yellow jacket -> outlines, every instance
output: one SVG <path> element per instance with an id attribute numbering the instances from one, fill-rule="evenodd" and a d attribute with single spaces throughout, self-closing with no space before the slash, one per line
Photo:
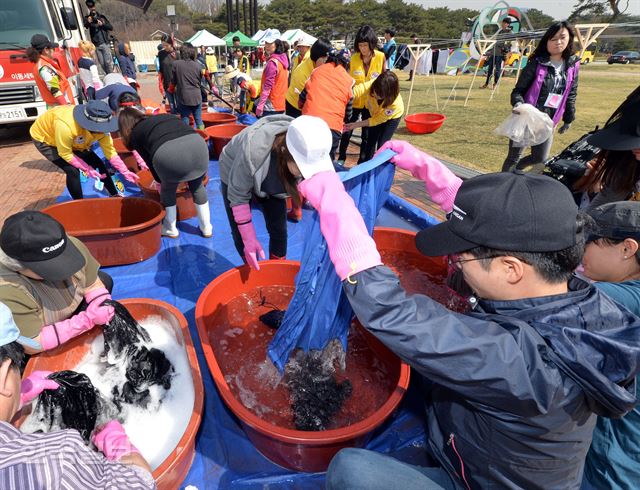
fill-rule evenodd
<path id="1" fill-rule="evenodd" d="M 298 65 L 292 72 L 289 87 L 286 95 L 286 99 L 294 108 L 298 109 L 298 105 L 299 95 L 302 91 L 314 68 L 314 63 L 310 58 L 306 58 L 303 62 Z"/>
<path id="2" fill-rule="evenodd" d="M 217 58 L 215 54 L 207 54 L 205 58 L 207 69 L 210 73 L 214 73 L 218 71 L 218 65 Z"/>
<path id="3" fill-rule="evenodd" d="M 300 60 L 300 57 L 298 53 L 297 57 L 296 55 L 292 61 L 292 67 L 291 71 L 293 74 L 293 72 L 296 68 L 310 57 L 310 48 L 305 54 L 302 60 Z"/>
<path id="4" fill-rule="evenodd" d="M 385 70 L 385 57 L 382 52 L 375 50 L 374 55 L 370 63 L 368 72 L 366 74 L 361 56 L 359 52 L 355 53 L 351 59 L 350 66 L 350 74 L 354 79 L 356 85 L 375 79 Z M 360 109 L 364 107 L 364 104 L 359 105 L 357 100 L 354 100 L 353 108 Z"/>
<path id="5" fill-rule="evenodd" d="M 93 133 L 81 127 L 75 120 L 73 116 L 74 106 L 58 106 L 50 109 L 36 119 L 30 129 L 30 135 L 35 140 L 56 148 L 60 157 L 69 163 L 73 156 L 73 151 L 81 151 L 90 149 L 94 142 L 98 142 L 108 160 L 117 155 L 110 134 L 106 133 Z"/>
<path id="6" fill-rule="evenodd" d="M 369 122 L 369 126 L 374 126 L 382 124 L 392 119 L 396 119 L 402 117 L 404 110 L 403 97 L 399 94 L 392 104 L 386 107 L 382 107 L 375 98 L 370 95 L 370 88 L 373 83 L 373 80 L 370 81 L 354 86 L 353 90 L 354 96 L 354 107 L 357 102 L 367 107 L 371 115 Z"/>

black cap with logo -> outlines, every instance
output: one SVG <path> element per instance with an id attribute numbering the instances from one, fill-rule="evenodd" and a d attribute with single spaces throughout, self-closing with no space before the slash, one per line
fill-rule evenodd
<path id="1" fill-rule="evenodd" d="M 554 252 L 573 246 L 576 242 L 576 220 L 578 209 L 570 192 L 563 184 L 547 176 L 527 174 L 520 171 L 480 175 L 463 182 L 456 196 L 452 213 L 449 220 L 419 232 L 416 237 L 416 246 L 426 256 L 437 256 L 463 252 L 479 246 L 514 252 Z"/>
<path id="2" fill-rule="evenodd" d="M 640 202 L 634 201 L 623 201 L 608 203 L 600 206 L 588 212 L 596 223 L 591 233 L 590 240 L 603 237 L 618 240 L 623 240 L 627 238 L 631 238 L 640 241 Z"/>
<path id="3" fill-rule="evenodd" d="M 85 266 L 86 260 L 75 245 L 70 241 L 62 225 L 52 217 L 37 211 L 22 211 L 11 216 L 6 220 L 0 232 L 0 247 L 6 254 L 48 281 L 58 281 L 68 279 Z"/>

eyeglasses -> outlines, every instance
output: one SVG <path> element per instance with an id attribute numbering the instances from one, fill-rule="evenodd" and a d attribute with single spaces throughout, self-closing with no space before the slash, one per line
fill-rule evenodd
<path id="1" fill-rule="evenodd" d="M 451 269 L 458 271 L 462 271 L 462 266 L 460 265 L 467 262 L 488 259 L 493 259 L 499 257 L 499 255 L 493 255 L 473 258 L 465 259 L 461 258 L 459 254 L 449 254 L 447 257 L 448 264 Z"/>

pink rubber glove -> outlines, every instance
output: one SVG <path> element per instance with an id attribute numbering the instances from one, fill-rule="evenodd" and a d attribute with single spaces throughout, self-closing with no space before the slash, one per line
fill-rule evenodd
<path id="1" fill-rule="evenodd" d="M 89 291 L 85 293 L 84 297 L 85 303 L 90 303 L 99 297 L 103 297 L 102 300 L 108 299 L 111 300 L 112 298 L 109 292 L 106 288 L 102 287 L 100 288 L 96 288 Z"/>
<path id="2" fill-rule="evenodd" d="M 99 297 L 88 304 L 86 312 L 92 322 L 96 325 L 104 325 L 110 322 L 115 313 L 113 306 L 101 304 L 107 299 L 111 299 L 110 295 Z"/>
<path id="3" fill-rule="evenodd" d="M 89 315 L 87 311 L 83 311 L 68 319 L 49 325 L 43 327 L 39 335 L 41 345 L 44 351 L 50 350 L 87 331 L 93 328 L 96 324 Z"/>
<path id="4" fill-rule="evenodd" d="M 91 167 L 79 157 L 74 155 L 69 163 L 76 168 L 85 172 L 89 177 L 99 180 L 101 176 L 98 171 Z"/>
<path id="5" fill-rule="evenodd" d="M 20 408 L 34 400 L 41 392 L 47 389 L 53 390 L 58 388 L 59 384 L 56 382 L 46 378 L 53 372 L 49 371 L 34 371 L 29 376 L 22 380 L 21 384 L 20 403 Z"/>
<path id="6" fill-rule="evenodd" d="M 91 438 L 92 443 L 103 453 L 108 460 L 113 461 L 117 461 L 124 456 L 129 454 L 136 453 L 140 454 L 140 452 L 130 441 L 122 425 L 117 420 L 112 420 L 105 425 L 98 431 L 94 432 Z"/>
<path id="7" fill-rule="evenodd" d="M 141 170 L 149 170 L 148 166 L 142 157 L 137 151 L 133 150 L 133 152 L 132 153 L 138 165 Z"/>
<path id="8" fill-rule="evenodd" d="M 256 270 L 260 270 L 258 262 L 258 257 L 265 260 L 265 253 L 258 240 L 256 234 L 251 218 L 251 212 L 249 203 L 232 207 L 233 216 L 237 225 L 243 241 L 245 258 L 250 267 Z"/>
<path id="9" fill-rule="evenodd" d="M 337 173 L 333 171 L 324 171 L 316 174 L 309 179 L 305 179 L 298 185 L 298 189 L 301 193 L 319 213 L 321 230 L 328 246 L 330 257 L 341 280 L 345 280 L 356 273 L 382 264 L 381 258 L 376 248 L 375 242 L 368 232 L 363 219 L 353 200 L 346 191 Z"/>
<path id="10" fill-rule="evenodd" d="M 427 192 L 430 196 L 434 203 L 438 204 L 446 213 L 452 212 L 454 199 L 461 184 L 462 180 L 437 159 L 417 149 L 405 141 L 397 140 L 391 140 L 382 145 L 377 153 L 389 149 L 397 153 L 390 161 L 400 168 L 408 171 L 416 178 L 425 182 Z"/>
<path id="11" fill-rule="evenodd" d="M 112 157 L 109 161 L 114 168 L 128 181 L 132 183 L 137 183 L 139 180 L 139 176 L 133 172 L 130 171 L 120 157 L 121 156 L 115 155 L 117 156 Z"/>

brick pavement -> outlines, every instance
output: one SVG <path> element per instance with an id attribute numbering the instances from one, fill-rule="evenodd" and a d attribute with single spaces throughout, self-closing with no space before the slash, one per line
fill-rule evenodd
<path id="1" fill-rule="evenodd" d="M 2 178 L 0 180 L 0 225 L 13 213 L 26 209 L 41 209 L 53 204 L 65 187 L 64 173 L 42 157 L 32 144 L 29 137 L 27 124 L 7 129 L 0 126 L 0 165 Z M 422 182 L 413 178 L 408 172 L 398 169 L 392 189 L 393 193 L 440 219 L 445 215 L 431 202 L 426 193 Z M 144 98 L 161 101 L 157 88 L 155 74 L 140 74 L 141 94 Z M 356 146 L 349 149 L 350 155 L 357 155 Z"/>

